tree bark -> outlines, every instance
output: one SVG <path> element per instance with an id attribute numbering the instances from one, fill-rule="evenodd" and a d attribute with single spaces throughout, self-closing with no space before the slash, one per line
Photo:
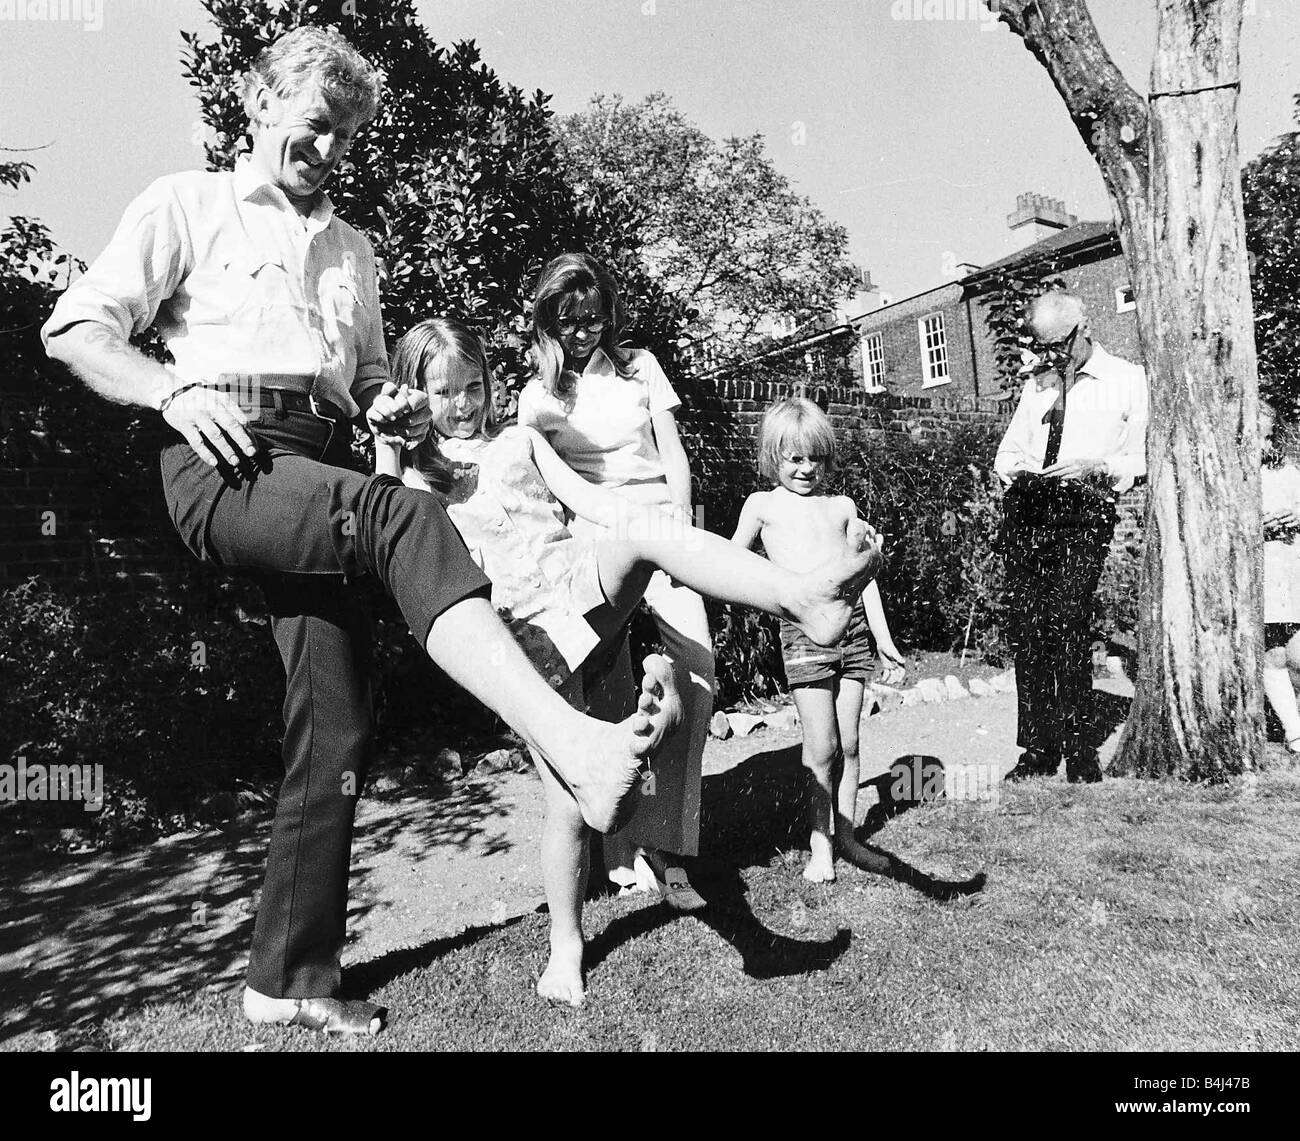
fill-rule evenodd
<path id="1" fill-rule="evenodd" d="M 1256 358 L 1245 245 L 1237 136 L 1237 108 L 1242 0 L 1158 0 L 1157 47 L 1147 102 L 1127 84 L 1102 45 L 1084 0 L 993 0 L 992 6 L 1047 69 L 1110 188 L 1136 297 L 1139 333 L 1150 385 L 1151 413 L 1147 437 L 1148 503 L 1140 608 L 1139 665 L 1135 699 L 1111 772 L 1220 780 L 1254 766 L 1262 748 L 1263 728 L 1258 669 L 1262 645 L 1261 550 Z"/>

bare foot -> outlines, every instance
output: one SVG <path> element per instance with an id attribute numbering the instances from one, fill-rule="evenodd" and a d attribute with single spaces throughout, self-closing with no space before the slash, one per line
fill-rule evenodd
<path id="1" fill-rule="evenodd" d="M 811 831 L 809 842 L 810 856 L 803 872 L 804 878 L 812 882 L 826 883 L 835 881 L 834 858 L 831 840 L 825 831 L 815 826 Z"/>
<path id="2" fill-rule="evenodd" d="M 836 878 L 833 862 L 827 857 L 812 856 L 808 861 L 803 871 L 803 877 L 810 882 L 819 883 L 827 883 L 834 882 Z"/>
<path id="3" fill-rule="evenodd" d="M 633 814 L 638 803 L 644 763 L 656 757 L 664 742 L 682 722 L 683 712 L 670 661 L 659 654 L 646 657 L 637 710 L 633 715 L 616 725 L 581 715 L 562 750 L 553 748 L 544 753 L 549 764 L 575 797 L 584 821 L 597 832 L 608 833 L 624 827 Z M 554 758 L 557 753 L 564 758 L 562 766 Z"/>
<path id="4" fill-rule="evenodd" d="M 298 1005 L 295 1000 L 276 998 L 264 994 L 246 986 L 243 993 L 243 1011 L 249 1021 L 259 1024 L 287 1025 L 297 1013 Z"/>
<path id="5" fill-rule="evenodd" d="M 581 1006 L 586 998 L 582 974 L 582 964 L 584 945 L 581 939 L 574 941 L 552 942 L 550 956 L 547 966 L 537 983 L 537 993 L 548 1000 L 576 1007 Z"/>
<path id="6" fill-rule="evenodd" d="M 817 644 L 827 646 L 838 643 L 847 629 L 862 591 L 881 569 L 884 561 L 879 538 L 875 531 L 859 520 L 850 523 L 847 551 L 800 577 L 800 584 L 793 596 L 785 601 L 786 616 Z"/>

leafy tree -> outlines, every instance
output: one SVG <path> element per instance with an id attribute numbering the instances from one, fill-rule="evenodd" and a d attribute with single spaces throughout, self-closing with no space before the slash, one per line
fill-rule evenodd
<path id="1" fill-rule="evenodd" d="M 1032 342 L 1024 322 L 1024 311 L 1029 301 L 1050 290 L 1065 288 L 1066 282 L 1061 276 L 1061 258 L 1050 253 L 1009 268 L 995 271 L 981 291 L 981 300 L 984 306 L 986 326 L 994 341 L 994 353 L 999 376 L 1007 390 L 1015 391 L 1023 378 L 1020 372 L 1023 362 L 1022 354 Z"/>
<path id="2" fill-rule="evenodd" d="M 1261 380 L 1272 393 L 1293 405 L 1300 400 L 1300 376 L 1295 361 L 1300 338 L 1300 131 L 1284 134 L 1243 169 L 1243 190 L 1247 245 L 1250 256 L 1256 342 Z M 1300 121 L 1300 95 L 1295 100 L 1297 122 Z"/>
<path id="3" fill-rule="evenodd" d="M 477 327 L 490 345 L 512 392 L 521 381 L 527 306 L 536 274 L 547 259 L 564 250 L 586 249 L 607 261 L 627 282 L 634 311 L 640 318 L 636 339 L 671 359 L 679 322 L 675 308 L 639 269 L 637 226 L 623 196 L 595 192 L 579 197 L 568 183 L 552 137 L 546 93 L 524 94 L 483 65 L 474 42 L 462 42 L 449 49 L 436 45 L 415 16 L 413 0 L 366 0 L 366 4 L 322 3 L 317 0 L 203 0 L 217 30 L 217 39 L 203 43 L 197 33 L 185 33 L 184 72 L 197 89 L 209 135 L 205 146 L 210 169 L 228 169 L 248 142 L 238 83 L 262 47 L 299 24 L 335 24 L 386 77 L 385 102 L 375 122 L 358 140 L 328 191 L 343 217 L 368 235 L 381 262 L 381 285 L 390 340 L 429 315 L 453 315 Z"/>
<path id="4" fill-rule="evenodd" d="M 695 341 L 734 349 L 755 336 L 765 318 L 785 316 L 800 324 L 821 316 L 855 287 L 860 275 L 848 258 L 846 229 L 830 221 L 772 165 L 761 134 L 715 142 L 684 117 L 664 93 L 654 93 L 638 104 L 628 104 L 618 95 L 597 95 L 585 111 L 555 121 L 561 151 L 575 185 L 585 191 L 633 197 L 643 206 L 641 257 L 646 268 L 680 304 L 696 312 L 689 331 Z"/>
<path id="5" fill-rule="evenodd" d="M 4 343 L 3 401 L 0 405 L 0 442 L 8 463 L 16 466 L 46 452 L 51 445 L 48 417 L 51 403 L 62 405 L 72 386 L 70 382 L 45 385 L 43 376 L 47 363 L 38 333 L 73 265 L 67 254 L 59 252 L 46 226 L 38 220 L 14 214 L 0 230 L 0 336 Z M 0 185 L 14 189 L 30 181 L 35 167 L 28 161 L 0 161 Z"/>

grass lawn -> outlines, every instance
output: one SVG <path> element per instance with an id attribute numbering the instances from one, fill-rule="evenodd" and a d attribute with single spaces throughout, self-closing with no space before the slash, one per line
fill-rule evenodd
<path id="1" fill-rule="evenodd" d="M 701 917 L 681 917 L 641 896 L 589 904 L 589 998 L 581 1011 L 547 1005 L 532 992 L 544 959 L 547 918 L 541 913 L 388 956 L 349 971 L 346 986 L 392 1008 L 390 1027 L 377 1040 L 326 1040 L 304 1032 L 246 1026 L 231 991 L 145 1009 L 107 1021 L 93 1031 L 93 1045 L 118 1050 L 733 1050 L 854 1049 L 1296 1050 L 1300 1045 L 1300 896 L 1295 887 L 1300 851 L 1300 772 L 1283 766 L 1264 774 L 1254 792 L 1113 779 L 1098 786 L 1072 786 L 1058 780 L 1005 787 L 999 805 L 926 804 L 887 819 L 871 812 L 862 834 L 870 844 L 935 877 L 988 876 L 983 892 L 944 903 L 906 883 L 844 867 L 836 885 L 803 882 L 798 836 L 799 775 L 796 754 L 787 748 L 764 766 L 741 766 L 705 800 L 703 834 L 714 846 L 702 855 L 694 878 L 714 906 Z"/>

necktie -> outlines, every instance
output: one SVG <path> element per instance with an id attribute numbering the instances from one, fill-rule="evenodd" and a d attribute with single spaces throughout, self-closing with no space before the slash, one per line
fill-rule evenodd
<path id="1" fill-rule="evenodd" d="M 1075 366 L 1072 360 L 1060 372 L 1060 390 L 1057 398 L 1044 419 L 1049 426 L 1048 439 L 1044 457 L 1043 467 L 1047 468 L 1056 463 L 1058 459 L 1062 438 L 1068 391 L 1075 377 Z"/>

